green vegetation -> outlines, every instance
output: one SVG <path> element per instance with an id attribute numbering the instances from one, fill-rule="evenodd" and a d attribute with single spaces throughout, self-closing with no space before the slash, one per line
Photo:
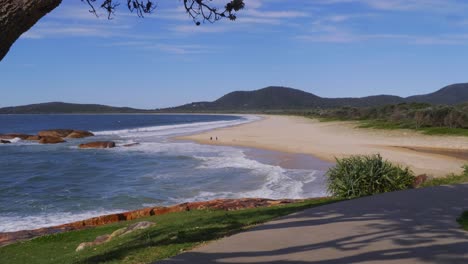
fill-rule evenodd
<path id="1" fill-rule="evenodd" d="M 370 195 L 394 191 L 407 189 L 411 187 L 415 178 L 413 173 L 407 168 L 403 168 L 396 166 L 385 160 L 379 155 L 372 155 L 368 156 L 353 156 L 346 158 L 336 160 L 337 164 L 327 172 L 328 180 L 328 191 L 336 197 L 350 199 Z"/>
<path id="2" fill-rule="evenodd" d="M 468 136 L 468 104 L 453 106 L 439 106 L 422 103 L 401 103 L 403 104 L 381 106 L 377 107 L 366 107 L 362 108 L 346 107 L 331 109 L 312 110 L 303 115 L 318 119 L 322 121 L 338 121 L 336 120 L 347 121 L 352 120 L 361 122 L 359 127 L 364 128 L 389 129 L 414 129 L 430 135 L 449 135 Z"/>
<path id="3" fill-rule="evenodd" d="M 466 212 L 463 212 L 461 216 L 457 219 L 457 221 L 462 227 L 464 229 L 468 231 L 468 211 L 464 211 Z"/>
<path id="4" fill-rule="evenodd" d="M 338 200 L 329 198 L 310 200 L 303 202 L 280 206 L 232 211 L 193 211 L 169 214 L 113 224 L 103 226 L 85 230 L 75 231 L 40 237 L 29 241 L 21 242 L 0 248 L 0 263 L 14 264 L 19 263 L 60 263 L 149 263 L 170 257 L 192 248 L 204 242 L 216 239 L 239 232 L 257 224 L 312 207 L 327 204 Z M 78 252 L 74 251 L 80 243 L 92 241 L 98 236 L 111 233 L 120 228 L 130 225 L 137 221 L 151 221 L 156 222 L 156 226 L 117 238 L 105 244 Z"/>
<path id="5" fill-rule="evenodd" d="M 457 184 L 466 183 L 468 182 L 468 164 L 464 166 L 463 167 L 464 171 L 460 174 L 459 175 L 453 174 L 446 176 L 448 177 L 440 178 L 434 178 L 423 184 L 424 187 L 436 186 L 445 185 Z"/>

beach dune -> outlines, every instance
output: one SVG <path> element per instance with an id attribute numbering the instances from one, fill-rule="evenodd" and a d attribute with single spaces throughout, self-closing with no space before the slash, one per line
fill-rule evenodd
<path id="1" fill-rule="evenodd" d="M 340 158 L 352 155 L 369 154 L 375 154 L 379 153 L 386 159 L 398 164 L 408 166 L 417 174 L 426 174 L 436 177 L 441 177 L 451 173 L 458 173 L 462 171 L 462 166 L 468 162 L 468 141 L 467 137 L 447 136 L 431 136 L 408 130 L 385 130 L 357 128 L 355 122 L 320 122 L 309 118 L 288 116 L 269 116 L 262 116 L 261 120 L 237 126 L 218 129 L 199 134 L 180 137 L 176 139 L 195 141 L 202 144 L 242 146 L 293 153 L 309 154 L 327 161 L 334 161 L 336 157 Z"/>

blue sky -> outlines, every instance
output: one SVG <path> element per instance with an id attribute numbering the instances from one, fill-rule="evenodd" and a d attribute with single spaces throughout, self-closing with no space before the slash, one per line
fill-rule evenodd
<path id="1" fill-rule="evenodd" d="M 468 1 L 462 0 L 245 0 L 247 8 L 239 13 L 237 22 L 221 21 L 214 24 L 207 23 L 197 27 L 185 13 L 180 0 L 159 0 L 156 12 L 142 19 L 127 11 L 123 3 L 113 20 L 107 20 L 105 15 L 97 18 L 88 12 L 88 7 L 79 0 L 64 0 L 62 5 L 44 18 L 16 42 L 0 65 L 0 107 L 6 106 L 53 101 L 103 104 L 144 108 L 159 108 L 197 101 L 213 100 L 233 90 L 253 90 L 272 85 L 288 86 L 326 97 L 363 96 L 377 94 L 391 94 L 403 96 L 432 92 L 448 84 L 468 81 Z M 228 0 L 213 0 L 213 4 L 221 6 Z"/>

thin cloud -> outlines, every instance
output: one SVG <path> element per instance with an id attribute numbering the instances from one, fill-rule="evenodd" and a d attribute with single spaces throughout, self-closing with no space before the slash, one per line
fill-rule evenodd
<path id="1" fill-rule="evenodd" d="M 387 11 L 407 11 L 428 10 L 436 12 L 449 12 L 460 11 L 468 8 L 468 3 L 461 3 L 460 1 L 448 0 L 318 0 L 313 3 L 318 4 L 336 4 L 357 3 L 365 5 L 373 9 Z"/>

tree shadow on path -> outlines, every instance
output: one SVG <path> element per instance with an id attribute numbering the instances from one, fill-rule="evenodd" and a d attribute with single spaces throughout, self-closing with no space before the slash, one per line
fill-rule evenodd
<path id="1" fill-rule="evenodd" d="M 224 263 L 292 263 L 330 264 L 347 263 L 378 263 L 382 262 L 403 263 L 468 263 L 468 233 L 461 229 L 456 220 L 464 210 L 468 210 L 468 184 L 453 186 L 443 186 L 390 193 L 332 204 L 303 211 L 254 228 L 246 232 L 208 244 L 195 250 L 158 263 L 164 264 L 187 263 L 195 264 Z"/>

